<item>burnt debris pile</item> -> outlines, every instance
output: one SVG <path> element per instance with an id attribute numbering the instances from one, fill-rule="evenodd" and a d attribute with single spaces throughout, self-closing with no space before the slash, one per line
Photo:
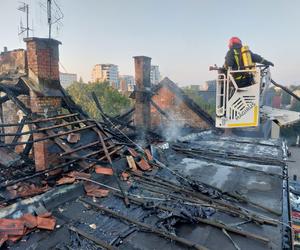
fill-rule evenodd
<path id="1" fill-rule="evenodd" d="M 154 87 L 150 85 L 151 58 L 142 56 L 134 57 L 137 88 L 132 96 L 135 100 L 135 106 L 124 114 L 114 117 L 105 114 L 96 95 L 90 93 L 102 117 L 101 121 L 90 118 L 72 99 L 60 85 L 58 66 L 58 41 L 52 39 L 26 38 L 27 50 L 7 51 L 0 54 L 1 125 L 0 130 L 0 246 L 21 249 L 32 247 L 36 249 L 198 249 L 273 249 L 284 248 L 290 244 L 287 168 L 287 147 L 283 141 L 233 137 L 220 137 L 214 129 L 214 121 L 209 115 L 184 94 L 178 86 L 167 78 Z M 182 137 L 182 130 L 189 133 Z M 190 131 L 203 131 L 196 134 Z"/>

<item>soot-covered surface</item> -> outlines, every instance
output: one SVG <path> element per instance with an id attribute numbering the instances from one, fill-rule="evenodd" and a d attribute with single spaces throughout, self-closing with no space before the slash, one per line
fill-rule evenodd
<path id="1" fill-rule="evenodd" d="M 287 204 L 283 205 L 284 196 L 283 185 L 285 147 L 282 141 L 232 137 L 219 137 L 211 133 L 203 133 L 190 135 L 174 143 L 170 143 L 168 149 L 160 149 L 159 145 L 154 146 L 156 152 L 164 166 L 151 171 L 145 176 L 159 180 L 165 180 L 180 188 L 190 188 L 186 181 L 194 181 L 200 185 L 200 191 L 214 198 L 245 209 L 265 218 L 279 221 L 277 226 L 261 225 L 251 222 L 240 224 L 248 220 L 212 208 L 187 201 L 186 194 L 147 181 L 131 175 L 128 192 L 136 198 L 142 198 L 143 205 L 131 203 L 130 207 L 126 207 L 122 199 L 112 193 L 108 197 L 99 199 L 83 198 L 139 221 L 181 237 L 210 249 L 235 249 L 232 241 L 218 228 L 197 222 L 194 218 L 202 218 L 220 222 L 225 225 L 270 239 L 268 244 L 258 240 L 244 237 L 234 233 L 227 232 L 240 249 L 282 249 L 283 240 L 282 214 L 288 214 Z M 94 243 L 67 229 L 73 226 L 120 249 L 188 249 L 188 247 L 144 230 L 137 226 L 120 219 L 112 217 L 88 205 L 80 199 L 72 199 L 57 206 L 52 210 L 53 214 L 58 220 L 58 228 L 52 232 L 34 232 L 27 236 L 27 241 L 22 241 L 12 246 L 11 249 L 102 249 Z M 111 186 L 118 187 L 112 177 L 94 177 L 94 179 Z M 234 196 L 246 199 L 248 203 L 230 199 Z M 162 211 L 159 206 L 168 207 L 172 212 Z M 119 162 L 119 168 L 127 167 L 124 162 Z M 193 149 L 192 153 L 180 149 Z M 202 184 L 206 184 L 204 190 Z"/>
<path id="2" fill-rule="evenodd" d="M 175 170 L 193 179 L 215 187 L 224 192 L 233 193 L 237 193 L 253 203 L 270 209 L 279 215 L 251 206 L 244 205 L 244 207 L 278 220 L 281 220 L 282 207 L 283 193 L 282 195 L 283 183 L 283 166 L 282 161 L 285 156 L 285 146 L 281 140 L 265 140 L 254 138 L 223 137 L 219 138 L 212 134 L 200 134 L 198 135 L 191 135 L 181 139 L 181 143 L 175 143 L 185 148 L 201 149 L 199 150 L 209 152 L 215 151 L 217 155 L 211 156 L 201 154 L 192 156 L 177 151 L 177 154 L 169 153 L 165 153 L 168 163 Z M 250 224 L 241 225 L 240 228 L 268 237 L 271 241 L 268 247 L 276 249 L 280 249 L 282 243 L 281 226 L 275 227 L 263 225 L 259 226 Z M 205 229 L 201 228 L 195 229 L 197 233 L 207 235 L 205 242 L 213 249 L 218 249 L 220 242 L 216 238 L 226 242 L 226 237 L 218 230 L 211 228 L 212 233 L 203 233 L 207 230 L 207 226 Z M 233 235 L 241 249 L 263 249 L 267 246 L 256 245 L 257 242 L 251 242 Z M 225 219 L 222 214 L 222 221 L 226 221 L 226 223 L 232 223 L 233 218 L 229 217 Z M 234 159 L 227 159 L 234 154 Z M 261 162 L 254 162 L 257 157 Z M 274 164 L 278 159 L 278 165 Z"/>

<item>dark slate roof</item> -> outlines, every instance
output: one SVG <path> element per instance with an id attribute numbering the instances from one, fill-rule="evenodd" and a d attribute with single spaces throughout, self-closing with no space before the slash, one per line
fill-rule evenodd
<path id="1" fill-rule="evenodd" d="M 179 98 L 194 112 L 206 122 L 213 128 L 215 127 L 215 122 L 213 118 L 197 104 L 190 98 L 185 94 L 183 90 L 179 87 L 167 77 L 165 77 L 159 84 L 155 86 L 152 90 L 156 94 L 161 87 L 166 87 L 174 93 Z"/>

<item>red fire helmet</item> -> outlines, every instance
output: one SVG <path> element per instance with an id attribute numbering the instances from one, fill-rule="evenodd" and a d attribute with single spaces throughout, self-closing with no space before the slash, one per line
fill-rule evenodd
<path id="1" fill-rule="evenodd" d="M 237 37 L 232 37 L 229 41 L 229 45 L 228 43 L 229 48 L 232 48 L 233 44 L 242 44 L 242 41 Z"/>

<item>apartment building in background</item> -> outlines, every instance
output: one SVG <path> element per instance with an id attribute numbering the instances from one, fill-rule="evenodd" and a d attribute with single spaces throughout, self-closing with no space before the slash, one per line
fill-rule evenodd
<path id="1" fill-rule="evenodd" d="M 101 82 L 108 81 L 113 88 L 119 89 L 119 77 L 118 66 L 113 64 L 96 64 L 93 68 L 92 70 L 91 79 L 92 82 Z"/>
<path id="2" fill-rule="evenodd" d="M 123 93 L 126 92 L 132 92 L 134 90 L 135 80 L 134 82 L 134 77 L 130 75 L 120 75 L 119 80 L 120 86 L 119 90 Z"/>
<path id="3" fill-rule="evenodd" d="M 153 85 L 157 85 L 160 81 L 161 77 L 160 75 L 159 66 L 157 65 L 151 65 L 150 78 L 151 84 Z"/>
<path id="4" fill-rule="evenodd" d="M 60 72 L 59 74 L 60 82 L 63 87 L 63 88 L 67 88 L 69 86 L 73 83 L 77 81 L 77 74 L 71 73 L 64 73 Z"/>

